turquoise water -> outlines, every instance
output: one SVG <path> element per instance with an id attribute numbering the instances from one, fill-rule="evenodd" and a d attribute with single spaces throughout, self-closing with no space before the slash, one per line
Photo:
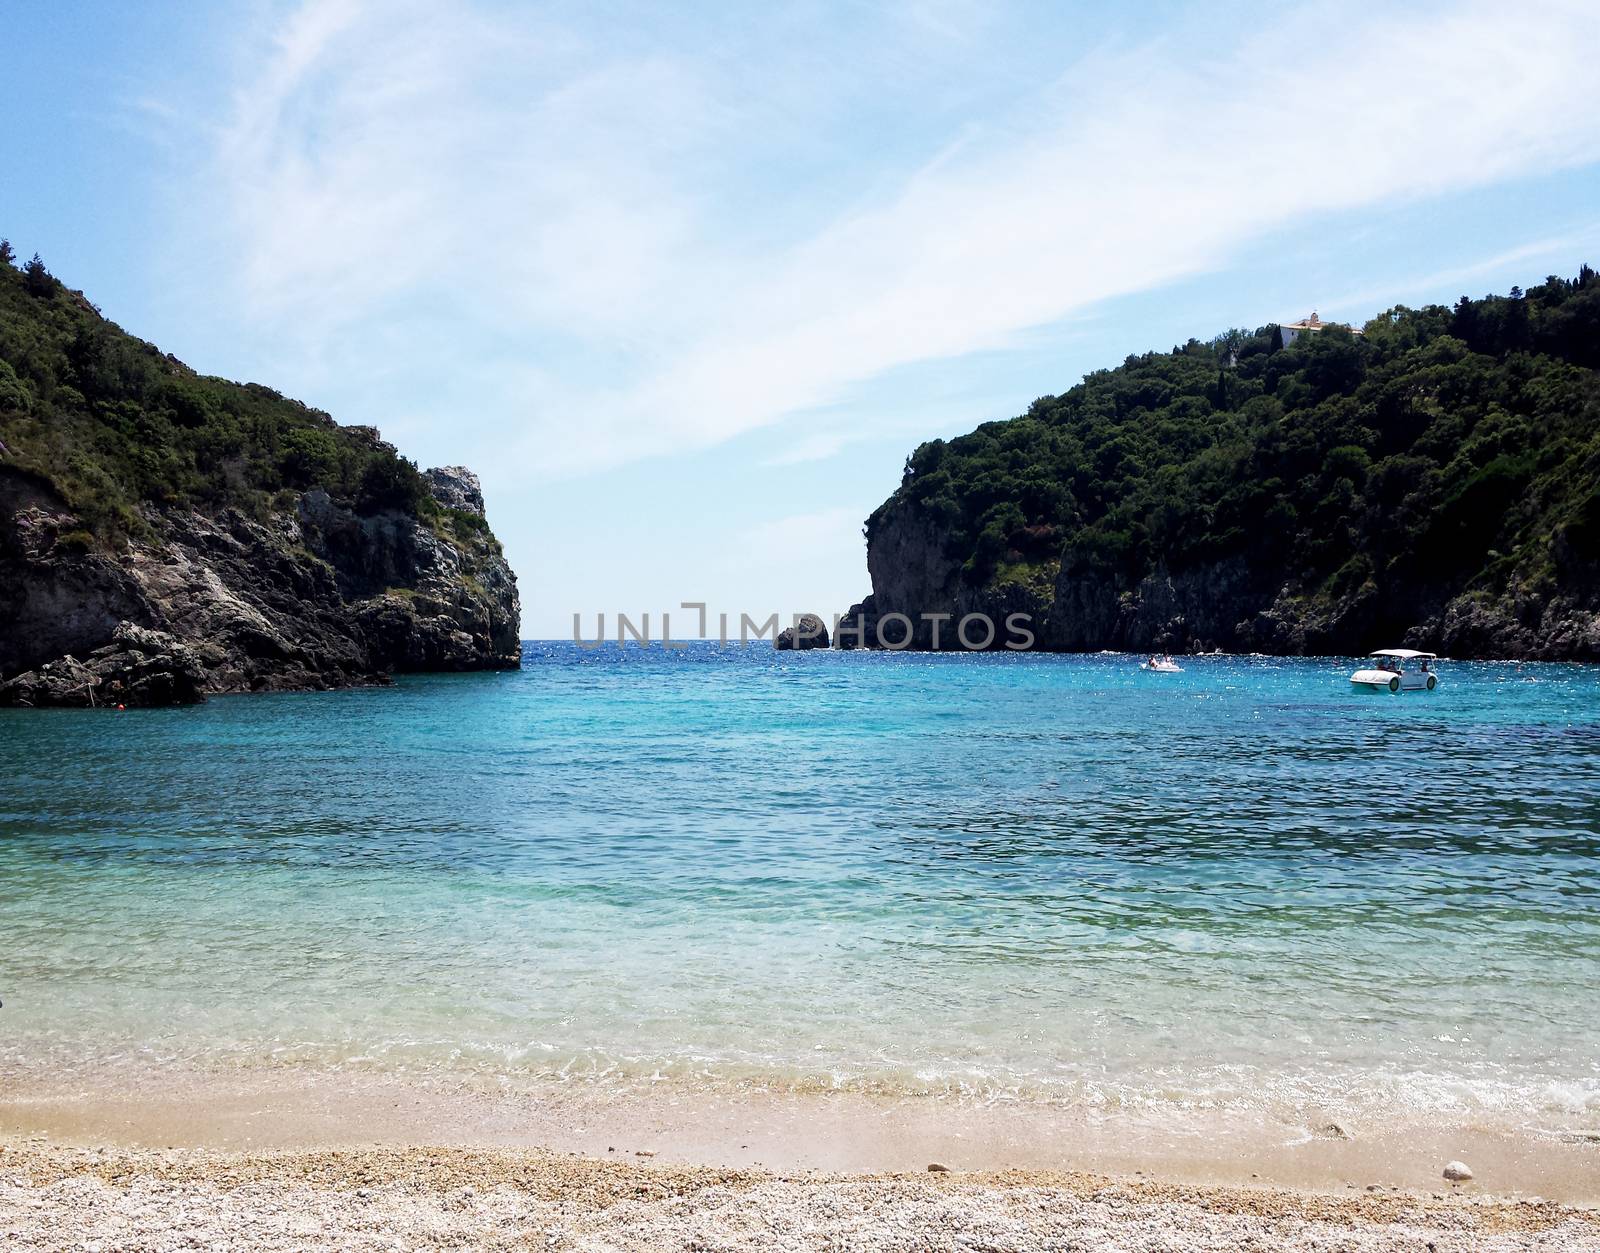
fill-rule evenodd
<path id="1" fill-rule="evenodd" d="M 1141 1106 L 1402 1109 L 1543 1124 L 1583 1124 L 1600 1106 L 1600 667 L 1450 664 L 1440 692 L 1397 697 L 1352 693 L 1343 661 L 1201 657 L 1178 676 L 1146 675 L 1127 657 L 864 654 L 530 645 L 521 673 L 405 678 L 394 689 L 220 699 L 192 711 L 0 712 L 0 1063 L 59 1074 L 121 1058 L 155 1066 L 284 1063 L 603 1085 L 659 1076 Z"/>

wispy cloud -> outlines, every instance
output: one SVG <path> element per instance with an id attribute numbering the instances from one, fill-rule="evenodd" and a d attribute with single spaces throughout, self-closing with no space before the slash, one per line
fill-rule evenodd
<path id="1" fill-rule="evenodd" d="M 601 29 L 508 8 L 390 0 L 308 0 L 283 21 L 262 67 L 242 84 L 205 176 L 221 190 L 196 208 L 217 215 L 255 317 L 297 351 L 404 381 L 442 366 L 459 342 L 508 367 L 473 418 L 532 473 L 559 473 L 715 443 L 836 400 L 848 387 L 910 363 L 1006 347 L 1029 329 L 1115 297 L 1218 267 L 1267 233 L 1337 211 L 1429 196 L 1600 159 L 1600 26 L 1585 3 L 1430 5 L 1368 11 L 1325 6 L 1076 53 L 1034 89 L 1000 88 L 1001 60 L 982 117 L 933 107 L 901 117 L 863 99 L 875 87 L 894 109 L 943 100 L 983 56 L 952 34 L 978 37 L 983 11 L 958 3 L 910 4 L 865 40 L 877 82 L 825 45 L 826 16 L 797 31 L 793 15 L 752 16 L 683 38 L 654 37 L 648 9 Z M 863 115 L 885 135 L 883 159 L 851 162 L 862 141 Z M 790 461 L 825 455 L 846 436 L 821 435 L 790 450 Z"/>
<path id="2" fill-rule="evenodd" d="M 780 467 L 829 460 L 838 455 L 847 447 L 866 438 L 864 434 L 841 431 L 824 431 L 804 437 L 764 460 L 761 465 L 768 467 Z"/>
<path id="3" fill-rule="evenodd" d="M 745 551 L 753 558 L 765 561 L 810 557 L 821 547 L 836 545 L 863 551 L 862 521 L 852 509 L 834 508 L 786 516 L 757 524 L 743 533 L 742 541 Z"/>

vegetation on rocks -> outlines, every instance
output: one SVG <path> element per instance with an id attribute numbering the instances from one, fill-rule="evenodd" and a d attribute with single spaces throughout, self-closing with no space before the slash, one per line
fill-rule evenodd
<path id="1" fill-rule="evenodd" d="M 231 506 L 261 520 L 279 492 L 322 488 L 337 502 L 365 515 L 390 508 L 454 528 L 464 525 L 443 515 L 417 468 L 368 428 L 339 426 L 328 414 L 286 398 L 268 387 L 204 376 L 103 318 L 97 308 L 54 278 L 37 256 L 21 270 L 0 263 L 0 439 L 8 451 L 4 463 L 47 481 L 104 545 L 148 531 L 140 505 L 177 506 L 208 510 Z"/>
<path id="2" fill-rule="evenodd" d="M 83 295 L 64 288 L 37 257 L 18 271 L 9 245 L 0 246 L 0 705 L 180 704 L 222 692 L 323 688 L 382 681 L 394 671 L 513 668 L 520 663 L 519 602 L 514 577 L 485 518 L 480 484 L 470 470 L 457 465 L 421 472 L 369 427 L 348 427 L 267 387 L 203 376 L 105 320 Z"/>
<path id="3" fill-rule="evenodd" d="M 1416 309 L 1398 306 L 1367 323 L 1361 335 L 1333 326 L 1284 346 L 1277 327 L 1232 331 L 1095 372 L 1064 394 L 1040 398 L 1019 418 L 985 424 L 966 436 L 922 444 L 907 460 L 901 487 L 867 522 L 869 545 L 912 524 L 938 537 L 964 607 L 1007 592 L 1029 597 L 1057 619 L 1052 637 L 1067 646 L 1141 646 L 1156 639 L 1160 625 L 1123 613 L 1120 638 L 1095 640 L 1061 621 L 1072 587 L 1090 585 L 1133 595 L 1149 580 L 1227 569 L 1240 589 L 1209 643 L 1254 645 L 1247 622 L 1269 607 L 1315 626 L 1299 645 L 1329 650 L 1389 641 L 1458 597 L 1474 598 L 1533 631 L 1552 597 L 1590 606 L 1600 549 L 1600 277 L 1586 265 L 1574 279 L 1553 277 L 1527 291 Z"/>

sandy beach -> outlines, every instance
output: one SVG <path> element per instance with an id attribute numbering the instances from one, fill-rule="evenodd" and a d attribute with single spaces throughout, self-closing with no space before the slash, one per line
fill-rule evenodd
<path id="1" fill-rule="evenodd" d="M 193 1150 L 247 1153 L 445 1144 L 475 1150 L 539 1150 L 599 1160 L 647 1159 L 684 1167 L 859 1174 L 919 1172 L 933 1161 L 968 1172 L 1075 1172 L 1161 1179 L 1198 1187 L 1271 1187 L 1324 1192 L 1438 1190 L 1444 1163 L 1465 1159 L 1476 1174 L 1460 1191 L 1600 1208 L 1600 1131 L 1554 1132 L 1506 1122 L 1341 1114 L 1304 1110 L 1288 1120 L 1258 1111 L 1166 1107 L 1117 1111 L 1043 1102 L 980 1102 L 871 1090 L 677 1080 L 546 1083 L 515 1086 L 466 1081 L 445 1075 L 391 1074 L 289 1065 L 213 1069 L 108 1061 L 92 1070 L 55 1074 L 29 1067 L 0 1068 L 0 1135 L 45 1137 L 52 1144 L 142 1150 Z"/>
<path id="2" fill-rule="evenodd" d="M 0 1098 L 0 1242 L 6 1249 L 564 1249 L 1034 1249 L 1278 1248 L 1600 1249 L 1595 1143 L 1520 1139 L 1499 1131 L 1352 1128 L 1275 1142 L 1258 1126 L 1213 1124 L 1214 1134 L 1038 1107 L 1000 1108 L 844 1094 L 705 1089 L 670 1083 L 600 1092 L 587 1087 L 499 1093 L 452 1084 L 282 1068 L 232 1074 L 108 1068 L 98 1083 L 9 1073 Z M 1475 1179 L 1447 1185 L 1438 1168 L 1453 1155 L 1470 1159 Z"/>
<path id="3" fill-rule="evenodd" d="M 0 1144 L 0 1237 L 11 1250 L 323 1249 L 374 1250 L 421 1249 L 1276 1249 L 1570 1250 L 1600 1247 L 1600 1219 L 1593 1212 L 1542 1202 L 1409 1194 L 1338 1197 L 1281 1190 L 1208 1188 L 1043 1172 L 836 1175 L 727 1170 L 587 1159 L 534 1152 L 412 1147 L 234 1154 L 202 1150 L 147 1151 L 51 1147 L 16 1139 Z"/>

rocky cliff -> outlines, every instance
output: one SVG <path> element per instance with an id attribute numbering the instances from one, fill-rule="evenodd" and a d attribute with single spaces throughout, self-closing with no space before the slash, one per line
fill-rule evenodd
<path id="1" fill-rule="evenodd" d="M 460 466 L 419 473 L 369 428 L 348 428 L 270 391 L 204 378 L 105 322 L 80 295 L 40 281 L 30 291 L 13 272 L 0 273 L 0 705 L 149 705 L 191 702 L 219 693 L 322 688 L 382 682 L 393 672 L 509 668 L 521 664 L 516 580 L 486 522 L 478 479 Z"/>
<path id="2" fill-rule="evenodd" d="M 879 647 L 877 630 L 886 615 L 905 614 L 913 623 L 910 649 L 961 649 L 954 624 L 967 614 L 987 615 L 997 626 L 992 648 L 1006 647 L 1005 624 L 1013 614 L 1025 614 L 1034 649 L 1043 651 L 1256 652 L 1278 655 L 1360 655 L 1381 646 L 1418 647 L 1456 658 L 1514 658 L 1600 661 L 1600 569 L 1593 561 L 1573 562 L 1571 585 L 1558 593 L 1509 581 L 1495 595 L 1472 591 L 1427 602 L 1407 596 L 1381 606 L 1371 585 L 1328 604 L 1291 583 L 1273 587 L 1239 557 L 1179 572 L 1157 569 L 1131 585 L 1099 572 L 1062 568 L 1046 586 L 964 583 L 962 560 L 951 555 L 936 523 L 897 518 L 892 548 L 880 549 L 868 541 L 874 591 L 842 616 L 838 647 Z M 936 642 L 928 615 L 950 615 Z M 896 623 L 884 636 L 898 646 L 903 629 Z M 909 559 L 907 568 L 898 567 L 890 552 Z"/>
<path id="3" fill-rule="evenodd" d="M 0 705 L 178 704 L 230 692 L 312 689 L 381 682 L 390 672 L 514 668 L 520 663 L 518 598 L 513 574 L 486 537 L 463 543 L 395 510 L 363 517 L 337 505 L 320 489 L 302 494 L 291 509 L 258 522 L 232 507 L 211 515 L 189 510 L 148 511 L 149 534 L 110 552 L 83 545 L 81 521 L 47 486 L 0 465 Z M 474 477 L 457 467 L 452 477 L 477 485 Z"/>
<path id="4" fill-rule="evenodd" d="M 1586 267 L 1574 281 L 1552 278 L 1530 291 L 1415 310 L 1397 307 L 1356 333 L 1335 326 L 1283 348 L 1270 327 L 1129 358 L 1061 395 L 1042 398 L 1023 416 L 916 449 L 899 488 L 867 522 L 871 594 L 841 621 L 838 642 L 850 647 L 863 627 L 869 646 L 887 615 L 904 613 L 915 625 L 912 647 L 933 647 L 931 615 L 1028 616 L 1038 649 L 1352 654 L 1402 644 L 1457 656 L 1600 660 L 1600 277 Z M 946 624 L 940 647 L 961 646 Z"/>

